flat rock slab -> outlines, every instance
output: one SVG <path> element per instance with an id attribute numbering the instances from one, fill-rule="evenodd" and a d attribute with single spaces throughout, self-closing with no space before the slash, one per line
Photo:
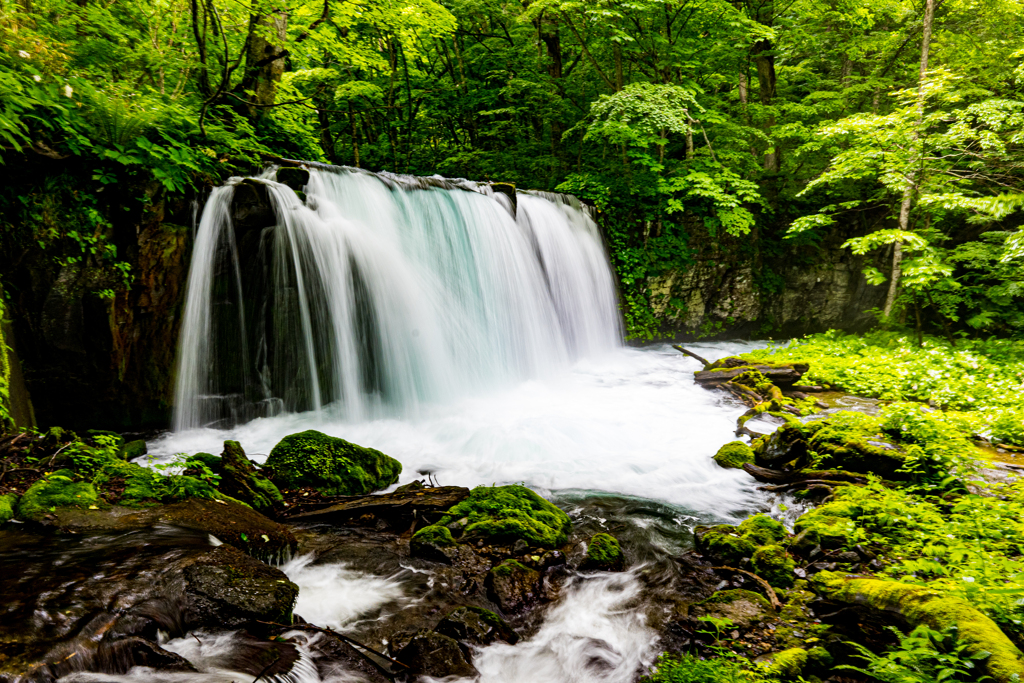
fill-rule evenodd
<path id="1" fill-rule="evenodd" d="M 349 519 L 366 515 L 388 518 L 411 516 L 415 512 L 443 512 L 470 496 L 470 489 L 463 487 L 445 486 L 392 492 L 386 494 L 346 497 L 329 506 L 290 515 L 287 519 L 291 521 L 317 521 L 331 519 Z"/>

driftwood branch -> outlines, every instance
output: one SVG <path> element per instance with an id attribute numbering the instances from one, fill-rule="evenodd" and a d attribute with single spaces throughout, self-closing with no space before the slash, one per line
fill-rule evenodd
<path id="1" fill-rule="evenodd" d="M 711 363 L 702 357 L 693 352 L 686 349 L 680 345 L 673 345 L 673 348 L 688 356 L 689 356 L 697 360 L 703 364 L 706 369 Z"/>
<path id="2" fill-rule="evenodd" d="M 765 591 L 774 610 L 781 610 L 782 605 L 771 585 L 764 579 L 749 571 L 725 566 L 711 567 L 715 570 L 721 570 L 734 572 L 746 575 L 755 580 Z"/>

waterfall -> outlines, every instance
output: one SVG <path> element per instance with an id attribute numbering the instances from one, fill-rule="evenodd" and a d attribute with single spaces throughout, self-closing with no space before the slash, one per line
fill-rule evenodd
<path id="1" fill-rule="evenodd" d="M 174 430 L 236 424 L 282 412 L 336 410 L 347 419 L 360 420 L 382 415 L 412 415 L 423 403 L 449 400 L 504 383 L 544 376 L 582 358 L 611 350 L 620 344 L 621 334 L 614 283 L 597 227 L 574 197 L 518 192 L 514 200 L 483 185 L 371 173 L 334 167 L 313 167 L 303 195 L 274 180 L 272 171 L 256 179 L 235 178 L 212 192 L 200 218 L 190 271 L 178 354 Z M 263 226 L 233 219 L 236 193 L 265 192 L 274 215 Z"/>

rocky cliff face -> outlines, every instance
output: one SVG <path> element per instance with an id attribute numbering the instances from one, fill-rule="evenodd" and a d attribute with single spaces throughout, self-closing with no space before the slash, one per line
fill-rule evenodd
<path id="1" fill-rule="evenodd" d="M 652 304 L 666 337 L 678 339 L 713 337 L 789 337 L 835 328 L 851 331 L 864 330 L 875 321 L 869 310 L 883 305 L 887 287 L 868 285 L 861 271 L 870 263 L 840 246 L 845 239 L 838 233 L 820 247 L 807 250 L 783 261 L 792 264 L 767 266 L 721 259 L 702 258 L 686 272 L 674 272 L 651 282 Z M 886 269 L 884 265 L 871 260 L 871 264 Z"/>

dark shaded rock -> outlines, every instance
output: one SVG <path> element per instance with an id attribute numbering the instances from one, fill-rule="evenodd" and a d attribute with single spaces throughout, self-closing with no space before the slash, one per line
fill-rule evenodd
<path id="1" fill-rule="evenodd" d="M 489 597 L 507 614 L 513 614 L 533 605 L 537 602 L 540 592 L 540 573 L 524 565 L 516 560 L 506 560 L 489 571 L 485 580 L 485 584 Z"/>
<path id="2" fill-rule="evenodd" d="M 137 636 L 133 636 L 109 642 L 105 641 L 100 644 L 89 669 L 112 674 L 125 674 L 136 666 L 143 666 L 164 671 L 192 672 L 197 671 L 190 662 L 181 656 L 163 649 L 154 643 Z"/>
<path id="3" fill-rule="evenodd" d="M 276 217 L 269 196 L 267 186 L 262 182 L 252 179 L 245 179 L 235 187 L 232 199 L 231 212 L 233 226 L 238 233 L 261 230 L 276 225 Z"/>
<path id="4" fill-rule="evenodd" d="M 260 622 L 291 624 L 293 606 L 298 594 L 298 587 L 286 578 L 284 573 L 252 558 L 231 546 L 221 545 L 197 558 L 184 568 L 184 604 L 182 612 L 183 626 L 187 629 L 203 627 L 233 628 L 256 625 Z"/>
<path id="5" fill-rule="evenodd" d="M 485 646 L 497 641 L 515 644 L 519 639 L 518 635 L 501 617 L 490 611 L 479 607 L 465 606 L 456 609 L 446 616 L 435 628 L 436 632 L 466 643 L 471 643 L 478 646 Z"/>
<path id="6" fill-rule="evenodd" d="M 798 533 L 792 540 L 789 547 L 790 551 L 801 554 L 808 554 L 821 543 L 817 531 L 812 528 L 805 528 Z"/>
<path id="7" fill-rule="evenodd" d="M 120 455 L 123 459 L 131 461 L 148 453 L 148 447 L 145 440 L 133 440 L 122 445 L 120 451 Z"/>
<path id="8" fill-rule="evenodd" d="M 279 559 L 289 557 L 297 547 L 297 540 L 289 528 L 273 521 L 258 512 L 232 501 L 192 499 L 159 508 L 152 513 L 158 521 L 187 529 L 199 530 L 211 534 L 220 541 L 240 549 L 259 559 Z"/>
<path id="9" fill-rule="evenodd" d="M 457 544 L 448 528 L 438 525 L 430 525 L 419 530 L 414 534 L 410 542 L 410 555 L 432 561 L 450 564 L 458 552 Z"/>
<path id="10" fill-rule="evenodd" d="M 223 452 L 216 471 L 221 477 L 219 488 L 225 494 L 242 501 L 261 511 L 269 511 L 284 502 L 283 496 L 274 484 L 258 472 L 254 464 L 247 458 L 243 449 L 237 441 L 225 441 Z"/>
<path id="11" fill-rule="evenodd" d="M 792 462 L 797 467 L 805 465 L 809 460 L 809 449 L 800 425 L 790 424 L 785 424 L 772 433 L 764 446 L 756 451 L 754 461 L 757 466 L 776 469 L 780 469 L 785 465 Z"/>
<path id="12" fill-rule="evenodd" d="M 456 640 L 448 636 L 424 629 L 416 633 L 394 658 L 409 667 L 410 673 L 438 678 L 444 678 L 449 676 L 470 677 L 478 675 L 477 670 L 467 661 L 463 652 Z"/>
<path id="13" fill-rule="evenodd" d="M 464 487 L 451 486 L 428 488 L 409 488 L 403 487 L 390 493 L 346 498 L 332 505 L 325 507 L 289 515 L 289 520 L 300 520 L 329 519 L 333 521 L 354 519 L 367 514 L 393 522 L 411 520 L 415 518 L 439 518 L 442 513 L 469 496 L 470 490 Z"/>
<path id="14" fill-rule="evenodd" d="M 276 173 L 276 181 L 287 186 L 297 193 L 301 192 L 309 182 L 310 174 L 308 170 L 296 167 L 279 167 Z"/>

